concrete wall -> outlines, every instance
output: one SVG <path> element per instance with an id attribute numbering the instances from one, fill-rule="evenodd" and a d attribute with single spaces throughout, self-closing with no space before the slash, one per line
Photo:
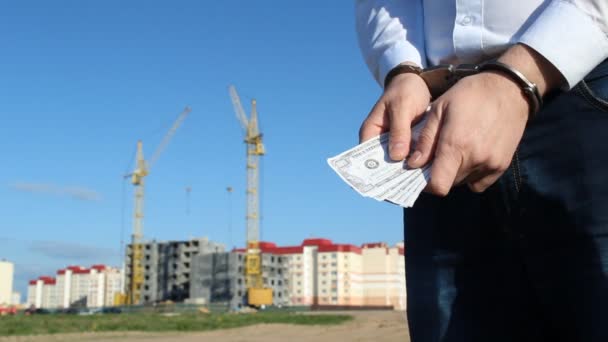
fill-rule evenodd
<path id="1" fill-rule="evenodd" d="M 241 307 L 247 303 L 247 290 L 244 273 L 245 253 L 236 252 L 234 253 L 219 253 L 196 256 L 193 261 L 193 276 L 190 291 L 190 300 L 199 303 L 229 303 L 232 308 Z M 280 255 L 268 254 L 262 254 L 262 275 L 264 285 L 273 289 L 273 305 L 288 305 L 290 301 L 288 283 L 289 269 L 288 257 Z"/>
<path id="2" fill-rule="evenodd" d="M 184 241 L 150 242 L 144 244 L 144 281 L 141 294 L 141 304 L 158 302 L 168 300 L 180 302 L 190 298 L 190 286 L 192 274 L 192 263 L 195 256 L 204 254 L 224 252 L 224 245 L 209 241 L 206 237 Z M 127 267 L 125 284 L 128 288 L 131 269 Z M 127 255 L 127 265 L 131 264 Z M 127 249 L 128 256 L 130 249 L 130 245 Z"/>

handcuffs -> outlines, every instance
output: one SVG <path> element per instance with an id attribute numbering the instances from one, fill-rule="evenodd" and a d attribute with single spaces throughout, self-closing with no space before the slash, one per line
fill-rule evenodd
<path id="1" fill-rule="evenodd" d="M 513 80 L 521 89 L 529 104 L 529 119 L 533 118 L 542 106 L 542 98 L 536 85 L 530 81 L 520 72 L 506 64 L 496 61 L 489 61 L 479 64 L 439 65 L 423 69 L 419 67 L 408 64 L 401 64 L 392 69 L 386 76 L 384 84 L 385 88 L 389 85 L 391 80 L 397 75 L 405 73 L 413 73 L 421 77 L 425 82 L 433 100 L 440 96 L 462 78 L 480 73 L 486 71 L 495 71 L 499 72 Z"/>

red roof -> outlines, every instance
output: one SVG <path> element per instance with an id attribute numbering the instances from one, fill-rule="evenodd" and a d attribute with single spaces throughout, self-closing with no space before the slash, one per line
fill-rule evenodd
<path id="1" fill-rule="evenodd" d="M 89 274 L 90 272 L 90 270 L 85 268 L 82 269 L 76 270 L 71 271 L 74 273 L 72 274 Z"/>
<path id="2" fill-rule="evenodd" d="M 259 242 L 259 247 L 262 253 L 277 254 L 302 254 L 304 247 L 311 246 L 316 246 L 319 253 L 328 252 L 349 252 L 361 254 L 362 248 L 385 248 L 388 254 L 388 247 L 386 243 L 382 242 L 366 243 L 362 244 L 361 248 L 350 244 L 334 244 L 330 239 L 315 238 L 310 239 L 305 239 L 300 246 L 288 246 L 278 247 L 275 243 L 269 242 Z M 246 253 L 246 248 L 233 248 L 232 253 Z M 404 254 L 404 248 L 399 248 L 399 254 Z"/>
<path id="3" fill-rule="evenodd" d="M 56 279 L 52 277 L 48 276 L 42 276 L 38 278 L 46 285 L 55 285 L 56 283 Z"/>
<path id="4" fill-rule="evenodd" d="M 384 247 L 385 248 L 387 247 L 386 243 L 382 242 L 377 242 L 373 243 L 366 243 L 362 244 L 362 248 L 380 248 Z"/>
<path id="5" fill-rule="evenodd" d="M 36 285 L 37 281 L 38 280 L 30 280 L 29 283 L 29 285 Z"/>
<path id="6" fill-rule="evenodd" d="M 316 238 L 312 239 L 305 239 L 302 244 L 302 246 L 319 246 L 326 245 L 324 246 L 333 245 L 332 241 L 328 239 Z"/>
<path id="7" fill-rule="evenodd" d="M 60 275 L 64 275 L 66 273 L 66 269 L 61 269 L 57 271 L 57 274 Z"/>
<path id="8" fill-rule="evenodd" d="M 91 269 L 94 269 L 100 272 L 106 269 L 107 267 L 104 265 L 99 264 L 91 266 Z"/>
<path id="9" fill-rule="evenodd" d="M 264 242 L 260 241 L 258 244 L 260 250 L 276 248 L 277 247 L 275 243 L 269 242 Z"/>
<path id="10" fill-rule="evenodd" d="M 328 252 L 349 252 L 354 253 L 361 254 L 361 248 L 357 247 L 353 245 L 345 244 L 335 244 L 337 245 L 324 246 L 320 246 L 318 247 L 318 251 L 319 253 Z"/>

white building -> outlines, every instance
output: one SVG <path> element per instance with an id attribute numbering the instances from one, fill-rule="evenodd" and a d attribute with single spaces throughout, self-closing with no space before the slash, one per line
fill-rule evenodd
<path id="1" fill-rule="evenodd" d="M 0 263 L 0 305 L 4 304 L 7 305 L 11 304 L 12 300 L 13 284 L 14 269 L 14 265 L 8 261 L 2 260 Z"/>
<path id="2" fill-rule="evenodd" d="M 56 279 L 48 276 L 42 276 L 37 279 L 30 281 L 28 285 L 28 295 L 26 304 L 29 306 L 33 306 L 37 308 L 58 308 L 58 302 L 56 288 Z"/>
<path id="3" fill-rule="evenodd" d="M 58 270 L 56 279 L 49 277 L 40 277 L 39 279 L 30 281 L 28 289 L 28 295 L 27 304 L 43 308 L 68 308 L 74 306 L 85 307 L 96 307 L 109 306 L 113 305 L 115 295 L 122 290 L 122 275 L 119 269 L 114 268 L 103 265 L 94 265 L 90 268 L 86 268 L 79 266 L 69 266 L 64 269 Z"/>
<path id="4" fill-rule="evenodd" d="M 113 306 L 115 294 L 122 292 L 122 275 L 120 270 L 115 268 L 109 268 L 103 265 L 95 265 L 91 267 L 89 275 L 89 292 L 87 298 L 87 307 L 92 307 Z"/>
<path id="5" fill-rule="evenodd" d="M 384 243 L 368 243 L 358 246 L 347 244 L 334 244 L 330 239 L 306 239 L 298 246 L 281 247 L 269 242 L 260 242 L 261 253 L 275 255 L 285 259 L 283 270 L 287 275 L 286 282 L 290 305 L 321 306 L 343 306 L 392 307 L 397 310 L 406 310 L 406 301 L 404 245 L 400 243 L 392 247 Z M 240 253 L 244 250 L 234 250 Z"/>

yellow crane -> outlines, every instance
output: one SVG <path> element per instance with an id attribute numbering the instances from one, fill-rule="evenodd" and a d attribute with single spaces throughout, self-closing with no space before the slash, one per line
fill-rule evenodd
<path id="1" fill-rule="evenodd" d="M 272 305 L 272 289 L 264 287 L 262 274 L 261 253 L 259 245 L 259 158 L 265 154 L 262 135 L 259 131 L 256 104 L 255 100 L 251 100 L 251 114 L 249 120 L 246 115 L 235 87 L 231 85 L 229 91 L 233 106 L 238 120 L 244 132 L 244 141 L 247 147 L 247 161 L 246 165 L 247 173 L 247 204 L 246 225 L 247 245 L 244 271 L 245 275 L 247 291 L 247 300 L 249 305 L 258 307 L 264 305 Z"/>
<path id="2" fill-rule="evenodd" d="M 141 140 L 137 141 L 136 164 L 136 169 L 126 177 L 131 177 L 131 182 L 135 187 L 134 217 L 133 224 L 133 231 L 131 239 L 130 264 L 130 272 L 126 289 L 126 297 L 117 301 L 125 303 L 129 305 L 139 304 L 141 297 L 141 289 L 144 283 L 143 252 L 143 229 L 144 207 L 144 179 L 149 173 L 151 168 L 156 162 L 169 143 L 176 131 L 191 111 L 191 107 L 186 107 L 179 115 L 163 139 L 150 159 L 146 161 L 143 154 L 143 145 Z"/>

